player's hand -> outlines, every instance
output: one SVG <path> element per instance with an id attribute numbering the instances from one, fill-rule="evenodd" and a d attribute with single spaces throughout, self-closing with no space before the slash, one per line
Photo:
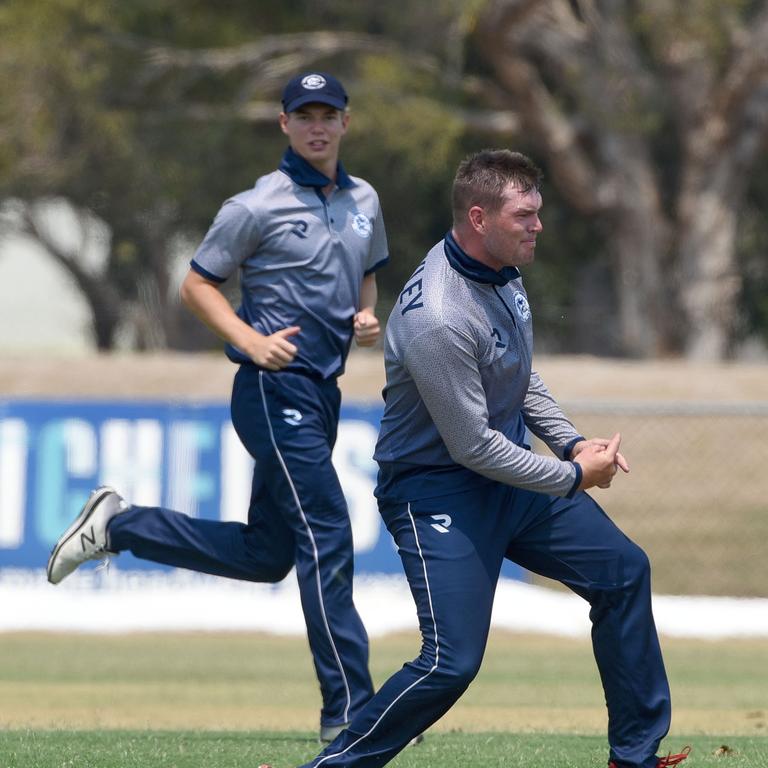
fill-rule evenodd
<path id="1" fill-rule="evenodd" d="M 358 346 L 364 347 L 373 346 L 378 340 L 380 333 L 380 326 L 379 321 L 373 313 L 369 310 L 360 310 L 353 318 L 354 335 Z"/>
<path id="2" fill-rule="evenodd" d="M 247 351 L 252 360 L 259 366 L 268 370 L 276 371 L 284 368 L 293 361 L 299 349 L 289 339 L 300 332 L 300 327 L 292 326 L 280 330 L 268 336 L 259 335 L 255 336 L 254 342 Z"/>
<path id="3" fill-rule="evenodd" d="M 604 438 L 593 438 L 580 441 L 573 446 L 570 457 L 572 461 L 586 446 L 595 446 L 606 449 L 611 440 Z M 619 452 L 616 453 L 616 464 L 624 473 L 629 473 L 630 469 L 628 463 L 623 455 Z"/>
<path id="4" fill-rule="evenodd" d="M 617 471 L 619 464 L 618 460 L 621 435 L 617 432 L 608 442 L 601 439 L 585 441 L 574 446 L 574 451 L 577 455 L 573 459 L 582 468 L 582 480 L 579 486 L 579 490 L 585 490 L 592 487 L 608 488 Z M 628 467 L 622 456 L 623 470 L 629 472 Z M 576 446 L 581 446 L 577 452 Z"/>

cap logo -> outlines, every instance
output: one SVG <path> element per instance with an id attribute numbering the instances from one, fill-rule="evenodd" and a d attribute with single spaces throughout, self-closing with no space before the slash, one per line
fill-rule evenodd
<path id="1" fill-rule="evenodd" d="M 326 80 L 321 74 L 311 74 L 304 77 L 301 82 L 302 87 L 309 90 L 315 90 L 322 89 L 326 84 Z"/>

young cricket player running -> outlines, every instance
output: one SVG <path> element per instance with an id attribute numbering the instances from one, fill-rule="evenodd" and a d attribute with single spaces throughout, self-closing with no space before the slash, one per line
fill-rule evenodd
<path id="1" fill-rule="evenodd" d="M 348 175 L 338 159 L 340 144 L 348 126 L 347 93 L 335 76 L 311 71 L 293 78 L 284 88 L 279 124 L 290 143 L 277 170 L 257 180 L 255 187 L 226 200 L 196 253 L 181 289 L 182 299 L 201 320 L 227 342 L 226 355 L 240 367 L 235 375 L 231 404 L 232 422 L 243 444 L 256 461 L 247 524 L 196 519 L 170 509 L 129 505 L 111 488 L 98 488 L 53 550 L 48 566 L 48 579 L 56 585 L 85 561 L 128 550 L 137 557 L 202 572 L 257 582 L 278 582 L 295 566 L 310 645 L 322 695 L 321 740 L 332 741 L 374 692 L 368 670 L 368 639 L 352 598 L 353 552 L 349 513 L 331 458 L 339 420 L 340 394 L 337 384 L 353 339 L 363 347 L 376 343 L 380 329 L 374 310 L 377 294 L 375 273 L 388 259 L 386 235 L 377 193 L 366 181 Z M 237 313 L 219 289 L 221 284 L 239 270 L 242 300 Z"/>

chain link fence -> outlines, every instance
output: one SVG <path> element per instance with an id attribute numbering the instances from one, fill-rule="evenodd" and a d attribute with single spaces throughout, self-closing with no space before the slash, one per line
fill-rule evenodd
<path id="1" fill-rule="evenodd" d="M 660 594 L 695 594 L 768 597 L 768 404 L 639 404 L 566 402 L 561 404 L 580 432 L 588 436 L 609 437 L 617 431 L 622 433 L 622 451 L 631 466 L 630 475 L 619 474 L 610 489 L 589 491 L 624 532 L 645 549 L 653 565 L 653 592 Z M 539 444 L 536 451 L 548 450 Z"/>

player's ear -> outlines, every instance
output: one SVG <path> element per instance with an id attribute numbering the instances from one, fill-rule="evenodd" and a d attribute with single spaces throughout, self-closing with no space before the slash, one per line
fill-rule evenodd
<path id="1" fill-rule="evenodd" d="M 475 231 L 479 234 L 484 234 L 485 230 L 485 210 L 479 206 L 471 206 L 467 212 L 467 218 L 474 231 Z"/>
<path id="2" fill-rule="evenodd" d="M 287 126 L 289 115 L 284 112 L 279 112 L 279 124 L 282 132 L 287 135 L 288 133 Z"/>

